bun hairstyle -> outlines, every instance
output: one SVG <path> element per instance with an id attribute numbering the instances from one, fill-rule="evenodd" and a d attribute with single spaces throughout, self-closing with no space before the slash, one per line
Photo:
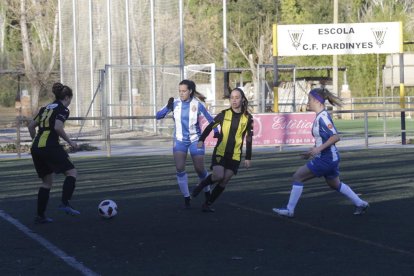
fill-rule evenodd
<path id="1" fill-rule="evenodd" d="M 331 105 L 336 106 L 341 106 L 344 104 L 343 103 L 342 99 L 338 97 L 331 93 L 328 89 L 324 88 L 314 88 L 308 93 L 311 95 L 317 100 L 323 104 L 325 103 L 325 100 L 328 100 Z"/>
<path id="2" fill-rule="evenodd" d="M 58 82 L 55 82 L 52 87 L 52 91 L 55 96 L 56 100 L 64 100 L 66 96 L 67 97 L 72 98 L 73 96 L 72 89 L 69 87 Z"/>
<path id="3" fill-rule="evenodd" d="M 205 102 L 206 98 L 205 96 L 196 90 L 196 84 L 192 81 L 187 79 L 183 79 L 179 84 L 180 85 L 186 85 L 188 89 L 189 91 L 190 89 L 190 97 L 195 97 L 200 100 L 200 101 Z"/>
<path id="4" fill-rule="evenodd" d="M 248 101 L 247 97 L 246 97 L 244 92 L 241 88 L 237 87 L 231 90 L 233 91 L 237 91 L 241 94 L 242 98 L 241 110 L 242 112 L 243 113 L 247 115 L 249 111 Z"/>

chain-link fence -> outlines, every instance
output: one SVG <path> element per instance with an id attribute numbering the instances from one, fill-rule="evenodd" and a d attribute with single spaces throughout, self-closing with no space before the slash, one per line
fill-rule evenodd
<path id="1" fill-rule="evenodd" d="M 164 74 L 146 69 L 138 70 L 130 69 L 137 65 L 141 68 L 163 66 L 180 66 L 181 41 L 180 36 L 181 0 L 59 0 L 60 22 L 60 28 L 61 78 L 62 82 L 72 87 L 74 92 L 74 98 L 71 109 L 74 116 L 98 116 L 102 113 L 98 99 L 93 100 L 100 82 L 100 70 L 104 69 L 107 64 L 129 66 L 129 69 L 113 71 L 112 67 L 108 68 L 110 76 L 108 85 L 110 89 L 116 91 L 110 94 L 109 103 L 111 112 L 115 113 L 125 101 L 132 102 L 132 98 L 141 91 L 150 91 L 150 86 L 158 86 L 168 90 L 177 85 L 177 80 L 172 81 Z M 157 78 L 157 85 L 150 82 L 151 75 L 156 74 L 163 77 Z M 129 115 L 134 114 L 134 107 L 130 105 L 123 112 Z M 179 74 L 179 71 L 173 73 Z"/>

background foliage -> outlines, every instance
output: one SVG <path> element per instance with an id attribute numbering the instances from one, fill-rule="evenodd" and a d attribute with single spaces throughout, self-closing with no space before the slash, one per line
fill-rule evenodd
<path id="1" fill-rule="evenodd" d="M 333 23 L 333 0 L 314 0 L 311 5 L 308 0 L 227 0 L 227 15 L 228 47 L 227 56 L 229 68 L 249 68 L 258 63 L 270 64 L 272 60 L 271 39 L 272 23 L 287 24 Z M 223 20 L 222 16 L 223 0 L 184 0 L 185 12 L 185 63 L 190 64 L 215 62 L 218 67 L 223 67 Z M 386 21 L 402 21 L 404 28 L 404 41 L 414 41 L 414 0 L 351 0 L 349 1 L 339 1 L 339 23 L 375 22 Z M 24 64 L 20 21 L 17 13 L 21 0 L 0 0 L 0 70 L 25 70 Z M 30 32 L 33 58 L 37 70 L 42 70 L 50 62 L 51 44 L 53 33 L 53 7 L 56 7 L 57 0 L 25 0 L 29 6 L 28 20 L 27 24 Z M 338 66 L 346 66 L 348 79 L 353 97 L 366 96 L 374 96 L 378 93 L 376 89 L 377 67 L 381 69 L 385 61 L 385 55 L 379 55 L 377 64 L 377 55 L 349 55 L 338 57 Z M 7 106 L 13 105 L 18 89 L 16 75 L 0 74 L 0 105 Z M 296 57 L 282 58 L 280 63 L 301 66 L 331 66 L 332 56 Z M 53 76 L 41 82 L 40 102 L 47 100 L 47 90 L 43 87 L 49 87 L 52 79 L 58 76 Z M 324 72 L 300 73 L 297 76 L 323 76 Z M 21 90 L 32 85 L 23 78 Z M 413 45 L 405 45 L 405 52 L 413 50 Z M 407 95 L 413 95 L 413 91 L 407 88 Z M 58 60 L 53 69 L 59 70 Z M 339 74 L 339 84 L 342 84 L 342 75 Z"/>

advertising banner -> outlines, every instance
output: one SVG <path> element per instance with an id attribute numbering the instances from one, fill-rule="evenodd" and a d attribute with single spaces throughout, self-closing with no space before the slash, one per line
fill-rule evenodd
<path id="1" fill-rule="evenodd" d="M 402 36 L 402 26 L 400 22 L 376 22 L 374 23 L 331 24 L 314 24 L 292 25 L 277 25 L 277 44 L 278 56 L 298 56 L 321 55 L 369 54 L 400 53 L 400 48 Z"/>
<path id="2" fill-rule="evenodd" d="M 254 129 L 253 146 L 267 146 L 290 145 L 301 145 L 314 144 L 314 139 L 311 132 L 314 119 L 315 119 L 315 113 L 280 113 L 258 114 L 253 114 L 254 124 Z M 217 139 L 213 138 L 213 130 L 206 140 L 204 145 L 211 147 L 216 145 Z M 207 124 L 205 119 L 202 124 L 204 129 Z"/>

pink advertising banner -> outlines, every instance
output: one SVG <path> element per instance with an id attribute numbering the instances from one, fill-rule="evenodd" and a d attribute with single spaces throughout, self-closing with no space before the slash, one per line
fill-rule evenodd
<path id="1" fill-rule="evenodd" d="M 260 146 L 292 145 L 300 145 L 313 144 L 315 140 L 312 135 L 312 127 L 315 117 L 315 113 L 273 113 L 268 114 L 253 114 L 254 122 L 254 130 L 253 145 Z M 205 146 L 215 146 L 217 139 L 213 138 L 213 130 L 205 142 Z M 207 121 L 203 120 L 203 129 L 207 125 Z"/>

